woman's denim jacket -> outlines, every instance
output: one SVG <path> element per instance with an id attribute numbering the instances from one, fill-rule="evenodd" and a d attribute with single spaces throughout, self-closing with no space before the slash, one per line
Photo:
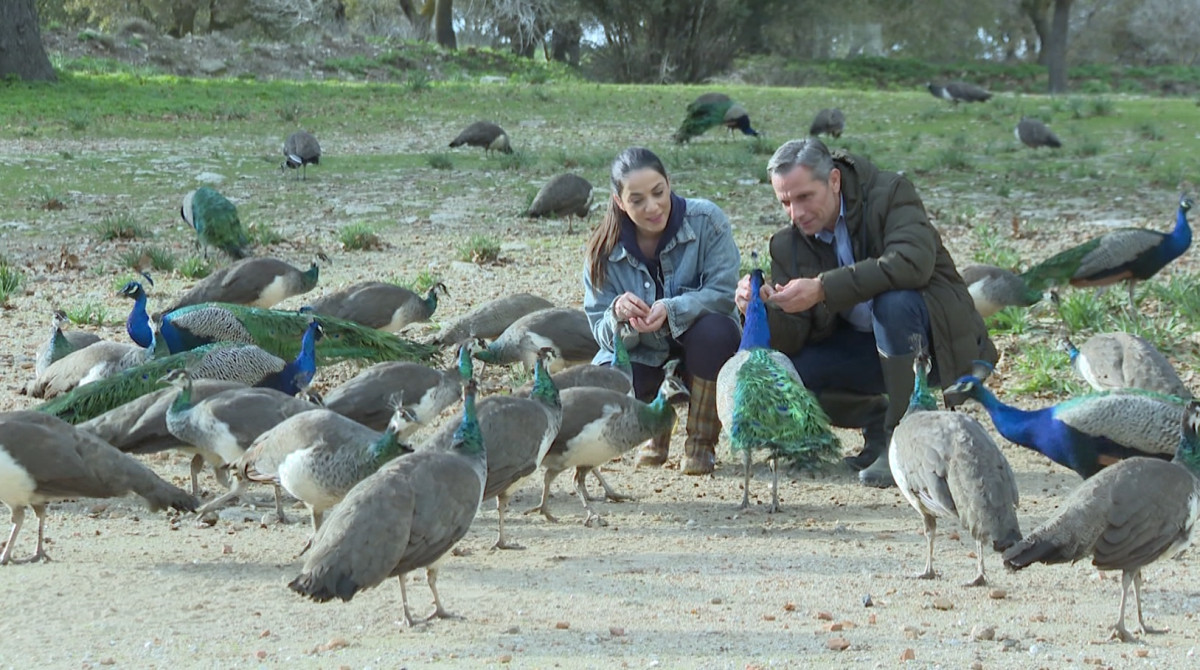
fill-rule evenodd
<path id="1" fill-rule="evenodd" d="M 632 362 L 658 367 L 666 362 L 671 339 L 678 339 L 702 314 L 713 313 L 735 315 L 734 299 L 740 268 L 740 255 L 732 236 L 728 219 L 719 207 L 705 199 L 686 199 L 684 220 L 675 237 L 666 244 L 659 256 L 663 278 L 663 302 L 667 312 L 666 326 L 655 333 L 638 333 L 629 329 L 624 338 Z M 609 255 L 605 283 L 598 287 L 592 285 L 585 266 L 584 275 L 585 294 L 584 309 L 600 350 L 593 360 L 594 364 L 606 364 L 613 360 L 612 340 L 616 323 L 612 307 L 617 297 L 629 290 L 648 304 L 655 303 L 655 283 L 648 269 L 618 242 Z"/>

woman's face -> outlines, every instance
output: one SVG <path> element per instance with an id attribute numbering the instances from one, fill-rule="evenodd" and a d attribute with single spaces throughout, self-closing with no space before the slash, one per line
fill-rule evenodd
<path id="1" fill-rule="evenodd" d="M 661 174 L 652 168 L 642 168 L 630 172 L 625 179 L 623 188 L 618 196 L 618 204 L 642 233 L 658 234 L 665 230 L 671 209 L 669 181 Z"/>

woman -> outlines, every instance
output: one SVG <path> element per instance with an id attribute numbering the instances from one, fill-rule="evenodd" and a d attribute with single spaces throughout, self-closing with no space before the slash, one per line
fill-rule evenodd
<path id="1" fill-rule="evenodd" d="M 584 306 L 595 338 L 601 348 L 593 363 L 608 364 L 613 360 L 613 337 L 620 324 L 628 324 L 633 333 L 623 338 L 632 362 L 634 394 L 643 402 L 652 399 L 662 381 L 666 361 L 678 358 L 690 391 L 685 454 L 680 470 L 691 475 L 712 473 L 715 463 L 715 447 L 721 429 L 716 410 L 716 377 L 723 363 L 735 353 L 741 341 L 734 300 L 741 260 L 726 217 L 716 205 L 704 199 L 685 199 L 673 193 L 663 163 L 649 149 L 635 147 L 624 150 L 611 165 L 611 198 L 605 218 L 587 241 Z M 644 446 L 639 455 L 639 465 L 662 465 L 668 457 L 669 438 Z"/>

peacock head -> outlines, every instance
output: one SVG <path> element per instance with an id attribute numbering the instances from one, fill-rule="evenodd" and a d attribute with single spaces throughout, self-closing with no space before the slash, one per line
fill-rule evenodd
<path id="1" fill-rule="evenodd" d="M 63 310 L 57 309 L 53 311 L 52 318 L 52 325 L 57 330 L 61 330 L 71 322 L 67 314 Z"/>
<path id="2" fill-rule="evenodd" d="M 403 405 L 402 398 L 402 393 L 397 397 L 393 397 L 390 401 L 393 409 L 393 413 L 387 426 L 387 431 L 394 434 L 403 435 L 413 426 L 418 423 L 418 418 L 413 410 L 409 407 Z"/>
<path id="3" fill-rule="evenodd" d="M 1181 195 L 1179 207 L 1183 212 L 1189 211 L 1194 205 L 1194 200 L 1186 195 Z"/>
<path id="4" fill-rule="evenodd" d="M 310 320 L 310 321 L 307 327 L 306 334 L 310 333 L 314 343 L 320 341 L 324 336 L 325 332 L 319 321 L 314 318 Z"/>
<path id="5" fill-rule="evenodd" d="M 1200 401 L 1192 400 L 1187 405 L 1183 414 L 1180 441 L 1174 460 L 1183 464 L 1195 473 L 1200 471 L 1200 419 Z"/>
<path id="6" fill-rule="evenodd" d="M 191 379 L 190 374 L 186 368 L 178 368 L 169 371 L 159 379 L 159 382 L 169 384 L 178 388 L 184 388 L 191 383 Z"/>
<path id="7" fill-rule="evenodd" d="M 983 382 L 991 375 L 994 370 L 993 366 L 986 361 L 974 360 L 971 373 L 959 378 L 955 384 L 944 390 L 943 396 L 946 406 L 952 409 L 962 405 L 969 399 L 980 400 L 986 392 Z"/>
<path id="8" fill-rule="evenodd" d="M 690 393 L 685 383 L 678 373 L 679 359 L 673 359 L 668 361 L 664 367 L 664 376 L 658 392 L 659 396 L 663 398 L 666 403 L 673 404 L 680 403 L 690 398 Z"/>
<path id="9" fill-rule="evenodd" d="M 473 360 L 478 352 L 486 349 L 486 343 L 481 338 L 477 338 L 472 336 L 460 343 L 457 352 L 457 367 L 461 380 L 465 382 L 473 377 L 473 371 L 474 367 Z"/>
<path id="10" fill-rule="evenodd" d="M 1058 345 L 1060 349 L 1067 353 L 1071 362 L 1075 361 L 1079 355 L 1080 352 L 1069 337 L 1064 335 L 1059 340 Z"/>

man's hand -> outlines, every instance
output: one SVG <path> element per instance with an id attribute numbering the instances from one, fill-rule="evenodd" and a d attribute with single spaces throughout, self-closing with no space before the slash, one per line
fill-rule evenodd
<path id="1" fill-rule="evenodd" d="M 746 311 L 751 295 L 751 284 L 750 275 L 748 274 L 740 278 L 735 295 L 735 303 L 739 311 L 744 314 Z"/>
<path id="2" fill-rule="evenodd" d="M 764 299 L 776 305 L 785 312 L 792 313 L 798 313 L 808 310 L 825 299 L 823 286 L 819 278 L 796 278 L 783 285 L 776 285 L 768 292 L 768 287 L 764 285 L 764 293 L 769 293 Z"/>
<path id="3" fill-rule="evenodd" d="M 643 317 L 639 316 L 632 317 L 629 321 L 630 325 L 636 330 L 641 333 L 652 333 L 657 331 L 663 327 L 667 319 L 667 311 L 665 306 L 661 301 L 657 301 L 650 306 L 647 316 Z"/>

